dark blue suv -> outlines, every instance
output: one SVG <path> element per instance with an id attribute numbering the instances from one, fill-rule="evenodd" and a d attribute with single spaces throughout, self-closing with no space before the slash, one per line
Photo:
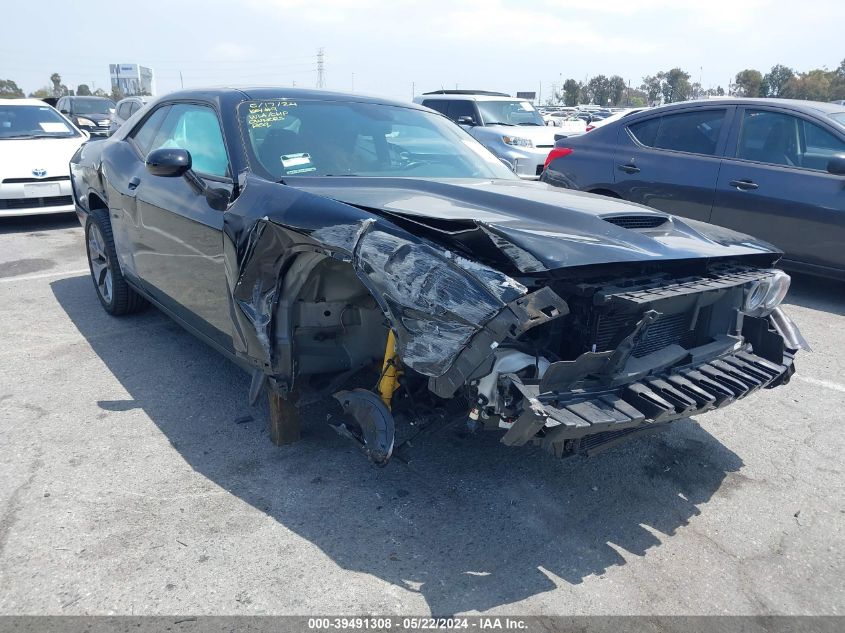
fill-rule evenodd
<path id="1" fill-rule="evenodd" d="M 673 104 L 637 113 L 579 136 L 559 140 L 549 156 L 541 180 L 551 184 L 626 199 L 681 216 L 713 223 L 767 240 L 787 253 L 781 265 L 796 271 L 845 279 L 845 106 L 828 103 L 774 99 L 723 99 Z"/>

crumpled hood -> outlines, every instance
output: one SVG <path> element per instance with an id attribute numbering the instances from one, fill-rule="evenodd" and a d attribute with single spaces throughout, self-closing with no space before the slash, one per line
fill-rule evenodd
<path id="1" fill-rule="evenodd" d="M 466 230 L 468 220 L 476 224 L 524 273 L 573 266 L 622 262 L 769 255 L 773 263 L 781 254 L 775 247 L 749 236 L 705 223 L 676 217 L 636 204 L 591 194 L 557 188 L 543 183 L 514 180 L 429 180 L 406 178 L 302 178 L 286 178 L 287 185 L 359 207 L 416 219 L 423 222 L 428 218 L 437 220 L 437 228 L 448 230 L 448 221 L 455 221 L 455 231 Z M 606 218 L 632 215 L 667 219 L 655 229 L 633 230 L 609 222 Z"/>
<path id="2" fill-rule="evenodd" d="M 33 170 L 47 170 L 43 177 L 70 176 L 69 162 L 78 147 L 88 140 L 83 137 L 73 137 L 69 138 L 11 139 L 0 140 L 0 178 L 34 178 Z"/>

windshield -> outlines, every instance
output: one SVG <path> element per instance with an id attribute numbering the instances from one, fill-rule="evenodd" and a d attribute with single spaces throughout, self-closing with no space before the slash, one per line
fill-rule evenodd
<path id="1" fill-rule="evenodd" d="M 110 100 L 104 99 L 83 99 L 78 98 L 73 99 L 71 107 L 74 114 L 109 114 L 114 112 L 115 107 L 115 103 Z"/>
<path id="2" fill-rule="evenodd" d="M 833 113 L 829 114 L 829 117 L 833 119 L 839 123 L 843 125 L 845 125 L 845 112 L 836 112 L 838 113 Z"/>
<path id="3" fill-rule="evenodd" d="M 0 139 L 31 138 L 65 138 L 78 136 L 77 131 L 60 115 L 51 106 L 21 105 L 0 105 Z"/>
<path id="4" fill-rule="evenodd" d="M 244 102 L 237 108 L 252 170 L 263 177 L 278 180 L 288 176 L 389 176 L 435 178 L 517 178 L 497 158 L 458 126 L 441 116 L 412 108 L 366 103 L 280 99 Z"/>
<path id="5" fill-rule="evenodd" d="M 476 102 L 484 125 L 502 124 L 507 125 L 519 125 L 544 126 L 545 124 L 540 114 L 534 108 L 530 102 L 522 100 L 504 101 L 480 101 Z"/>

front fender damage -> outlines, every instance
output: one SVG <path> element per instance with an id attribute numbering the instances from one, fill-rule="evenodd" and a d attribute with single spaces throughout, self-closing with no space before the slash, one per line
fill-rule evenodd
<path id="1" fill-rule="evenodd" d="M 412 234 L 383 218 L 354 207 L 320 198 L 322 216 L 348 215 L 344 220 L 313 227 L 314 214 L 307 214 L 308 204 L 317 204 L 313 195 L 298 191 L 299 203 L 260 215 L 239 209 L 252 209 L 243 202 L 226 213 L 224 253 L 231 311 L 233 351 L 254 369 L 254 384 L 265 384 L 283 396 L 290 392 L 297 377 L 290 315 L 284 313 L 294 298 L 283 296 L 286 279 L 297 256 L 318 254 L 348 263 L 377 303 L 396 339 L 396 348 L 403 366 L 428 377 L 433 392 L 449 397 L 478 368 L 491 359 L 497 346 L 508 337 L 516 338 L 530 328 L 568 313 L 567 304 L 548 287 L 529 293 L 525 286 L 498 270 L 470 260 Z M 393 424 L 389 411 L 368 406 L 355 392 L 340 392 L 337 397 L 364 432 L 356 440 L 375 463 L 386 463 L 392 450 Z"/>

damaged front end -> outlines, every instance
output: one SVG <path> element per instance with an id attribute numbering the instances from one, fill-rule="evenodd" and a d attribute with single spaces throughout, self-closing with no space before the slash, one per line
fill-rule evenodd
<path id="1" fill-rule="evenodd" d="M 618 261 L 557 268 L 530 258 L 531 253 L 475 221 L 414 219 L 378 208 L 345 203 L 299 189 L 287 189 L 293 198 L 278 208 L 266 209 L 269 185 L 254 180 L 244 188 L 239 205 L 227 213 L 225 257 L 231 304 L 234 351 L 254 369 L 254 385 L 267 385 L 272 392 L 292 398 L 296 384 L 314 382 L 340 403 L 344 416 L 331 422 L 340 434 L 356 442 L 372 462 L 386 465 L 396 445 L 395 394 L 401 392 L 412 409 L 421 403 L 421 394 L 440 403 L 463 403 L 470 426 L 504 431 L 502 441 L 509 446 L 537 443 L 555 455 L 592 454 L 630 437 L 664 428 L 672 420 L 722 407 L 757 390 L 777 386 L 790 380 L 795 352 L 806 345 L 796 327 L 779 308 L 790 279 L 783 272 L 768 268 L 777 256 L 760 251 L 745 255 L 650 262 L 645 246 L 638 247 L 639 262 Z M 374 389 L 348 389 L 347 379 L 369 368 L 382 372 Z M 701 240 L 709 255 L 729 248 Z M 682 228 L 689 243 L 702 239 Z M 580 237 L 571 248 L 585 248 Z M 618 256 L 620 245 L 607 246 Z"/>
<path id="2" fill-rule="evenodd" d="M 466 348 L 448 373 L 431 381 L 433 390 L 446 398 L 461 380 L 471 392 L 470 422 L 491 429 L 506 429 L 502 442 L 511 447 L 533 442 L 558 457 L 576 454 L 594 454 L 629 438 L 664 428 L 667 422 L 725 406 L 760 389 L 787 383 L 794 370 L 793 359 L 798 349 L 808 347 L 795 326 L 777 305 L 788 289 L 788 277 L 780 271 L 725 264 L 712 267 L 706 274 L 680 277 L 663 274 L 625 279 L 553 282 L 544 289 L 566 298 L 566 308 L 554 319 L 522 336 L 500 338 L 492 348 L 487 340 Z"/>

